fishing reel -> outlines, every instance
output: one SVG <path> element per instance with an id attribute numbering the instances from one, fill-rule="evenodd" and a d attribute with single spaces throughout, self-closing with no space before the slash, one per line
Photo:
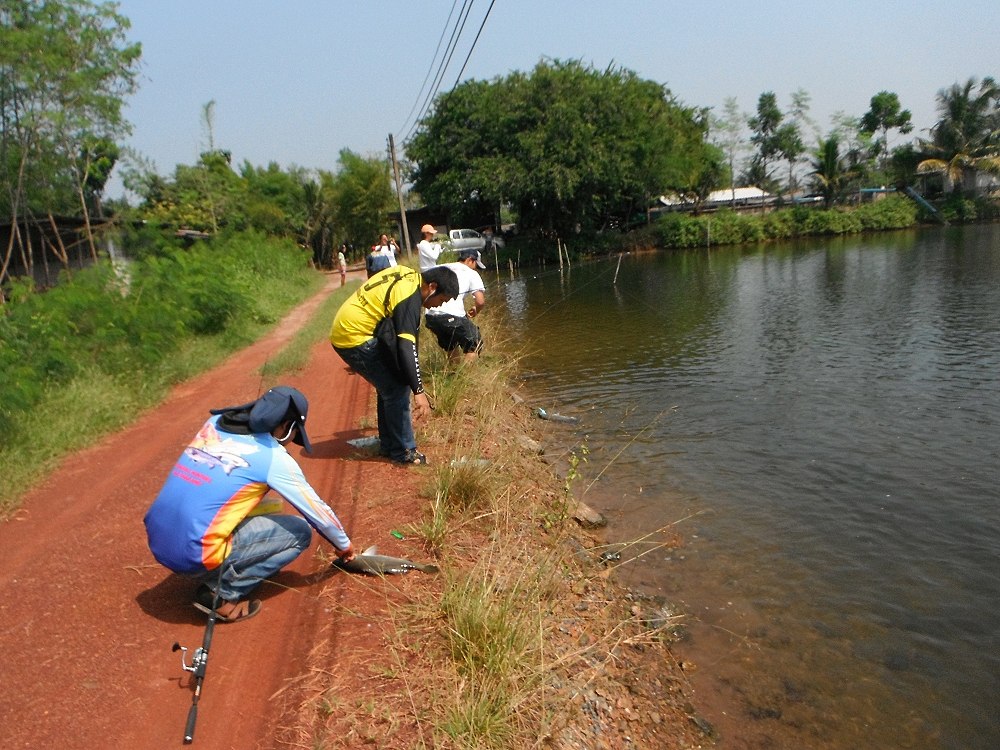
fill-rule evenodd
<path id="1" fill-rule="evenodd" d="M 190 664 L 187 663 L 186 656 L 188 651 L 187 647 L 182 646 L 176 641 L 172 648 L 172 652 L 181 651 L 182 670 L 198 674 L 200 669 L 203 675 L 204 669 L 207 663 L 208 653 L 204 647 L 200 647 L 195 650 Z"/>

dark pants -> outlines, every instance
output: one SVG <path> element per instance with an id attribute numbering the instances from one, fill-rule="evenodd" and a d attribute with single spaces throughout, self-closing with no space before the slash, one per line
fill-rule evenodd
<path id="1" fill-rule="evenodd" d="M 401 382 L 388 368 L 382 358 L 377 342 L 374 338 L 359 346 L 347 349 L 334 348 L 345 363 L 374 386 L 377 394 L 377 408 L 378 428 L 381 452 L 394 460 L 401 461 L 405 459 L 408 452 L 416 447 L 411 414 L 411 391 L 409 385 Z"/>
<path id="2" fill-rule="evenodd" d="M 460 347 L 464 353 L 480 352 L 482 348 L 482 338 L 478 327 L 467 317 L 458 317 L 450 315 L 429 315 L 425 316 L 425 326 L 434 333 L 441 348 L 449 352 Z"/>

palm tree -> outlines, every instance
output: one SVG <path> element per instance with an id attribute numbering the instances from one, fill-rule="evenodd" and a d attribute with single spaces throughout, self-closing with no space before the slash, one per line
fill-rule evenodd
<path id="1" fill-rule="evenodd" d="M 839 138 L 835 132 L 826 139 L 820 139 L 813 158 L 811 162 L 812 170 L 810 174 L 813 190 L 823 196 L 825 207 L 829 208 L 832 203 L 842 196 L 849 180 L 853 177 L 853 173 L 845 164 L 845 160 L 839 152 Z"/>
<path id="2" fill-rule="evenodd" d="M 975 192 L 977 172 L 981 171 L 1000 174 L 1000 87 L 992 77 L 985 77 L 979 85 L 977 94 L 975 78 L 971 78 L 964 84 L 955 84 L 938 92 L 938 111 L 942 118 L 931 128 L 930 141 L 921 140 L 921 146 L 927 157 L 917 167 L 918 173 L 944 173 L 946 186 Z"/>

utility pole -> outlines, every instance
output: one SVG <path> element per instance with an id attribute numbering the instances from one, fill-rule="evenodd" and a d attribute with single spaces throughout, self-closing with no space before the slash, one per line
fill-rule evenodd
<path id="1" fill-rule="evenodd" d="M 407 258 L 412 260 L 412 254 L 403 196 L 398 164 L 396 157 L 393 135 L 390 132 L 388 139 L 390 154 L 399 206 L 403 236 Z"/>

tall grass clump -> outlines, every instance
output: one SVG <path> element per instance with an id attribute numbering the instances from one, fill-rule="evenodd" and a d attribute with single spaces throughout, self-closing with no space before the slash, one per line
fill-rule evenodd
<path id="1" fill-rule="evenodd" d="M 448 582 L 440 604 L 451 662 L 460 689 L 448 692 L 443 698 L 439 728 L 463 747 L 505 748 L 515 746 L 522 733 L 521 723 L 530 717 L 518 715 L 530 705 L 530 697 L 541 679 L 543 670 L 536 638 L 539 628 L 538 609 L 532 604 L 538 595 L 533 582 L 512 574 L 517 568 L 496 565 L 487 553 L 470 572 L 461 574 Z"/>
<path id="2" fill-rule="evenodd" d="M 323 283 L 323 277 L 308 267 L 308 254 L 292 242 L 248 233 L 226 235 L 185 248 L 163 241 L 143 247 L 124 273 L 106 261 L 64 277 L 58 285 L 42 294 L 25 281 L 14 283 L 0 321 L 0 461 L 5 469 L 0 475 L 0 518 L 16 507 L 16 498 L 62 456 L 135 419 L 139 413 L 159 400 L 170 386 L 213 366 L 237 348 L 255 340 L 287 310 Z"/>

